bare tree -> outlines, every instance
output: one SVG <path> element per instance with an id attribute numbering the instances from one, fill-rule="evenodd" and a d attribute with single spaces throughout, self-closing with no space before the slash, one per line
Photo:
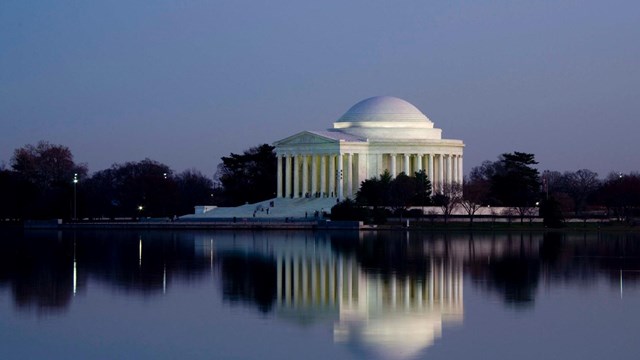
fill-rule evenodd
<path id="1" fill-rule="evenodd" d="M 460 203 L 462 198 L 462 186 L 456 182 L 451 183 L 445 183 L 440 187 L 440 191 L 435 194 L 432 199 L 435 205 L 440 207 L 445 219 L 445 223 L 448 222 L 448 218 L 457 207 Z"/>
<path id="2" fill-rule="evenodd" d="M 580 215 L 586 205 L 589 196 L 597 190 L 600 185 L 600 181 L 597 173 L 587 169 L 582 169 L 575 172 L 565 172 L 563 176 L 565 192 L 571 197 L 574 203 L 574 211 L 576 215 Z"/>
<path id="3" fill-rule="evenodd" d="M 538 208 L 537 207 L 529 206 L 520 206 L 516 207 L 513 207 L 513 213 L 517 214 L 520 218 L 522 224 L 524 221 L 525 217 L 529 217 L 527 218 L 531 219 L 531 217 L 536 216 L 538 212 Z"/>
<path id="4" fill-rule="evenodd" d="M 542 184 L 543 186 L 542 191 L 547 199 L 550 194 L 553 195 L 560 192 L 564 192 L 564 178 L 562 173 L 558 171 L 545 170 L 542 175 Z"/>
<path id="5" fill-rule="evenodd" d="M 481 208 L 489 193 L 490 185 L 489 181 L 485 179 L 477 177 L 465 179 L 462 188 L 463 189 L 460 204 L 465 210 L 470 218 L 470 222 L 473 223 L 475 213 Z"/>

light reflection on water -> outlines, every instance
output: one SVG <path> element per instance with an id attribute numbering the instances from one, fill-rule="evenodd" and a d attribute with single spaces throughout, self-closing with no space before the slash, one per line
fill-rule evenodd
<path id="1" fill-rule="evenodd" d="M 37 357 L 62 349 L 56 357 L 111 358 L 246 358 L 385 358 L 394 359 L 476 357 L 479 351 L 491 358 L 540 358 L 544 357 L 591 358 L 607 355 L 617 358 L 635 358 L 640 346 L 628 336 L 640 330 L 637 313 L 640 260 L 640 236 L 633 234 L 481 233 L 365 233 L 153 231 L 101 231 L 55 232 L 40 231 L 22 233 L 0 232 L 0 358 Z M 571 344 L 591 338 L 598 341 L 582 343 L 580 352 Z M 78 337 L 84 339 L 83 346 L 73 346 Z M 589 325 L 598 324 L 605 333 Z M 568 330 L 557 335 L 553 329 Z"/>

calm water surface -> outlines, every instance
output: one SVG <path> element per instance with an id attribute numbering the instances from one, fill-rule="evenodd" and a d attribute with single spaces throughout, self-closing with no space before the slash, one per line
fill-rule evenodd
<path id="1" fill-rule="evenodd" d="M 640 359 L 640 234 L 421 233 L 201 232 L 99 231 L 58 232 L 54 231 L 12 232 L 0 232 L 0 359 L 186 359 L 368 359 L 372 358 L 407 359 Z"/>

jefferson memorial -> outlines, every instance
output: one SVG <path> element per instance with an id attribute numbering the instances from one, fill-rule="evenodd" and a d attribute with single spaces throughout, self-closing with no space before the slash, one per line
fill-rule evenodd
<path id="1" fill-rule="evenodd" d="M 317 197 L 354 198 L 362 181 L 377 176 L 387 171 L 394 177 L 402 172 L 410 176 L 423 169 L 432 183 L 434 193 L 442 189 L 443 184 L 463 183 L 463 142 L 459 140 L 442 139 L 442 130 L 434 127 L 434 123 L 411 103 L 395 97 L 377 96 L 360 101 L 354 105 L 327 130 L 317 131 L 304 131 L 274 143 L 278 161 L 277 198 Z"/>
<path id="2" fill-rule="evenodd" d="M 331 129 L 316 131 L 303 131 L 274 143 L 277 159 L 277 183 L 276 198 L 253 204 L 247 204 L 232 208 L 212 206 L 196 206 L 195 214 L 183 216 L 184 219 L 217 218 L 308 218 L 330 210 L 336 202 L 346 198 L 354 198 L 362 181 L 379 176 L 387 170 L 393 178 L 402 172 L 410 176 L 423 169 L 432 183 L 432 192 L 441 191 L 444 184 L 463 183 L 463 141 L 442 139 L 442 130 L 434 127 L 434 123 L 411 103 L 395 97 L 379 96 L 363 100 L 354 105 L 334 123 Z"/>

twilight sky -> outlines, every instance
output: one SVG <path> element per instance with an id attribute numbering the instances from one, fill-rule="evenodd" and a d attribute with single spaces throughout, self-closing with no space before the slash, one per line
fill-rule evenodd
<path id="1" fill-rule="evenodd" d="M 588 168 L 605 177 L 610 171 L 640 171 L 640 3 L 636 0 L 510 1 L 352 1 L 134 0 L 92 1 L 70 0 L 1 0 L 0 5 L 0 161 L 7 165 L 15 148 L 42 140 L 69 146 L 78 162 L 88 162 L 90 172 L 105 169 L 112 164 L 151 158 L 180 171 L 194 167 L 211 176 L 221 157 L 263 143 L 270 143 L 300 131 L 328 129 L 351 105 L 369 96 L 386 95 L 401 97 L 421 109 L 443 132 L 443 137 L 465 140 L 465 173 L 485 160 L 495 160 L 500 153 L 516 150 L 535 153 L 541 168 L 564 171 Z"/>

